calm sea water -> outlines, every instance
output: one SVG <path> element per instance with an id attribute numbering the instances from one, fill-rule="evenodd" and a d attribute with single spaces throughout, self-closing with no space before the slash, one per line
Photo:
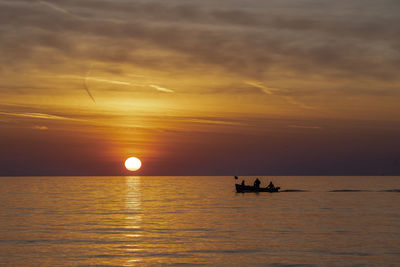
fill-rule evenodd
<path id="1" fill-rule="evenodd" d="M 400 266 L 400 177 L 265 177 L 261 179 L 265 186 L 270 179 L 289 192 L 273 193 L 234 193 L 234 177 L 1 177 L 0 186 L 0 266 L 7 266 L 115 266 L 204 265 L 247 266 L 330 265 L 334 266 L 353 265 Z M 254 179 L 247 178 L 247 184 Z"/>

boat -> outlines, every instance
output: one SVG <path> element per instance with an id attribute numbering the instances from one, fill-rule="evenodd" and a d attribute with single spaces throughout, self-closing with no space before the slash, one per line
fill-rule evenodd
<path id="1" fill-rule="evenodd" d="M 256 192 L 267 192 L 272 193 L 279 192 L 280 188 L 281 187 L 266 188 L 256 187 L 247 185 L 235 184 L 236 190 L 237 193 L 241 193 Z"/>

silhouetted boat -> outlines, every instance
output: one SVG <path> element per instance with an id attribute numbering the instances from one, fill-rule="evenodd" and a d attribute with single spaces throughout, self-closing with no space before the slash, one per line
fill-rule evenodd
<path id="1" fill-rule="evenodd" d="M 256 192 L 268 192 L 270 193 L 279 192 L 280 188 L 281 187 L 267 188 L 260 188 L 262 187 L 257 188 L 253 186 L 243 185 L 239 184 L 235 184 L 237 194 L 238 193 Z"/>

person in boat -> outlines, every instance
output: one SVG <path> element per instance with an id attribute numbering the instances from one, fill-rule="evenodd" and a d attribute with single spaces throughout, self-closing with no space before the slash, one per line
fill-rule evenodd
<path id="1" fill-rule="evenodd" d="M 242 180 L 241 185 L 244 186 L 245 186 L 245 182 L 246 181 Z"/>
<path id="2" fill-rule="evenodd" d="M 254 182 L 254 187 L 256 188 L 260 188 L 260 184 L 261 184 L 260 180 L 257 178 Z"/>
<path id="3" fill-rule="evenodd" d="M 267 187 L 267 189 L 274 189 L 275 187 L 273 183 L 272 182 L 271 180 L 269 184 Z"/>

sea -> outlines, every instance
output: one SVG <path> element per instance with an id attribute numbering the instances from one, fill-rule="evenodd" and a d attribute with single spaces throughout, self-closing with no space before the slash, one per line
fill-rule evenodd
<path id="1" fill-rule="evenodd" d="M 161 177 L 139 176 L 123 177 L 0 177 L 0 266 L 211 266 L 400 266 L 400 177 L 342 177 L 321 176 L 303 177 L 259 176 L 263 187 L 271 181 L 282 189 L 281 193 L 235 193 L 234 184 L 244 179 L 247 184 L 252 184 L 256 176 L 239 177 L 236 181 L 232 176 L 220 177 L 201 176 L 191 177 L 165 176 Z"/>

